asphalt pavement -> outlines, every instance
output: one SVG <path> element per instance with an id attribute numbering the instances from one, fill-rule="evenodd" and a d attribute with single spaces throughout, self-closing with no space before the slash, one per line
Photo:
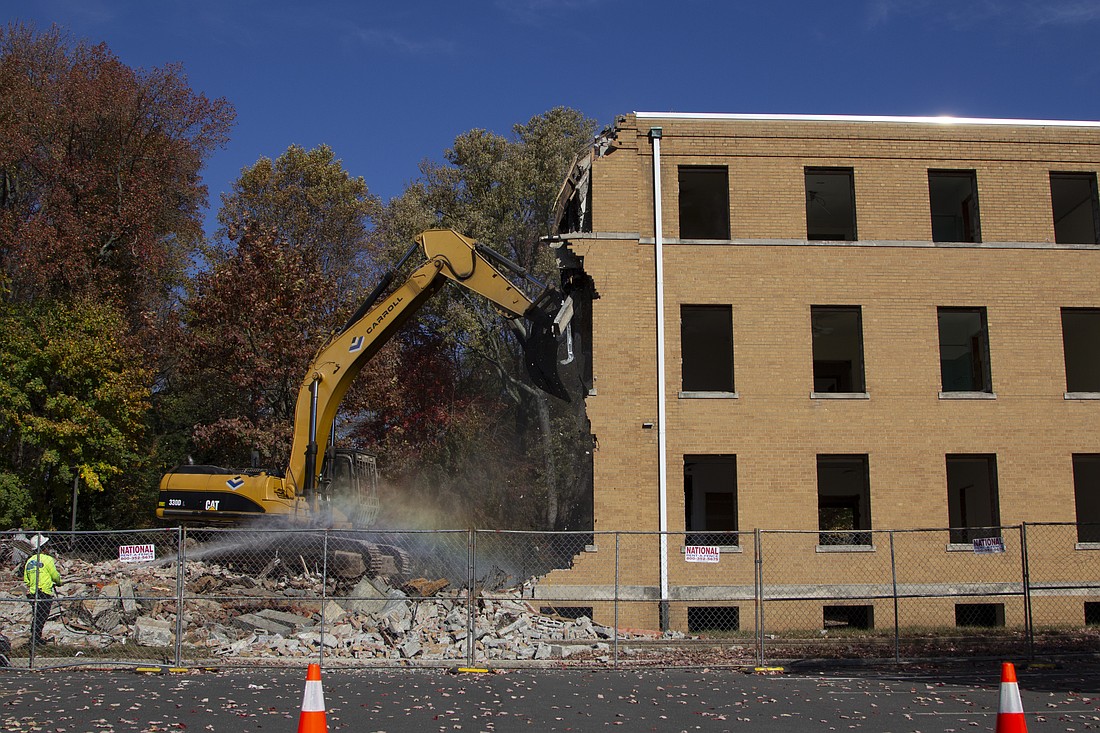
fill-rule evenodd
<path id="1" fill-rule="evenodd" d="M 802 665 L 771 676 L 726 669 L 579 670 L 569 669 L 515 670 L 484 674 L 412 669 L 324 670 L 322 680 L 329 730 L 396 733 L 546 731 L 592 731 L 619 728 L 631 731 L 919 731 L 923 733 L 994 730 L 999 702 L 999 662 L 975 662 L 953 665 L 870 668 Z M 52 670 L 48 671 L 0 670 L 0 724 L 5 732 L 41 731 L 51 733 L 154 731 L 295 731 L 305 682 L 305 667 L 292 669 L 230 669 L 151 674 L 118 669 L 94 671 Z M 1100 730 L 1100 666 L 1067 665 L 1017 668 L 1029 732 Z"/>

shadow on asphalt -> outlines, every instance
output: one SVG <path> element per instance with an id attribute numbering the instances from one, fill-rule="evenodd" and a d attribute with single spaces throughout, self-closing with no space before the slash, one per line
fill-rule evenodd
<path id="1" fill-rule="evenodd" d="M 933 684 L 939 682 L 954 684 L 990 687 L 999 685 L 1002 662 L 1012 662 L 1015 666 L 1020 689 L 1040 692 L 1059 692 L 1069 689 L 1100 689 L 1100 656 L 1092 654 L 1078 659 L 1061 659 L 1054 661 L 1001 658 L 976 658 L 897 663 L 879 660 L 800 660 L 784 665 L 785 675 L 903 680 Z"/>

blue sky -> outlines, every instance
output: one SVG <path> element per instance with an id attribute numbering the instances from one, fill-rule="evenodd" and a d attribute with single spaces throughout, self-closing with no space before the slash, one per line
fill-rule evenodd
<path id="1" fill-rule="evenodd" d="M 638 111 L 954 116 L 1043 119 L 1100 120 L 1100 59 L 1095 50 L 1100 28 L 1100 0 L 775 0 L 749 3 L 738 0 L 413 0 L 309 2 L 305 0 L 0 0 L 5 20 L 29 21 L 42 29 L 55 22 L 76 37 L 107 44 L 127 65 L 150 68 L 181 61 L 195 90 L 231 101 L 238 113 L 230 144 L 210 161 L 204 174 L 213 207 L 243 169 L 262 156 L 277 157 L 290 145 L 330 144 L 351 174 L 363 177 L 372 191 L 386 199 L 399 194 L 424 158 L 438 159 L 458 134 L 476 127 L 507 134 L 511 126 L 558 105 L 573 107 L 607 125 L 619 114 Z"/>

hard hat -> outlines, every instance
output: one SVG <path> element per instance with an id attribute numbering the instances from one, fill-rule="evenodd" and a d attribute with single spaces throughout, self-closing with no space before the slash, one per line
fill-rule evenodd
<path id="1" fill-rule="evenodd" d="M 44 536 L 40 534 L 37 534 L 29 539 L 30 544 L 33 549 L 40 549 L 42 545 L 46 544 L 50 538 Z"/>

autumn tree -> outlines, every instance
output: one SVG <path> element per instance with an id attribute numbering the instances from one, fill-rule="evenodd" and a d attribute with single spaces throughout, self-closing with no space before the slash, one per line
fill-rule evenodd
<path id="1" fill-rule="evenodd" d="M 168 289 L 179 284 L 192 251 L 202 237 L 202 213 L 207 196 L 198 174 L 206 158 L 225 141 L 235 113 L 225 100 L 211 100 L 191 90 L 180 66 L 138 71 L 120 62 L 105 46 L 72 41 L 55 28 L 41 34 L 26 25 L 13 24 L 0 31 L 0 179 L 0 264 L 9 281 L 8 300 L 16 302 L 91 294 L 123 306 L 136 326 L 146 311 L 155 311 L 165 302 Z"/>
<path id="2" fill-rule="evenodd" d="M 279 241 L 273 232 L 242 230 L 233 252 L 209 271 L 196 275 L 184 312 L 185 340 L 177 390 L 189 396 L 188 412 L 197 421 L 192 435 L 203 462 L 219 462 L 245 466 L 254 447 L 269 463 L 284 464 L 288 454 L 292 419 L 299 388 L 312 355 L 328 335 L 328 324 L 318 322 L 319 304 L 333 298 L 334 288 L 314 266 L 314 256 L 304 247 Z"/>
<path id="3" fill-rule="evenodd" d="M 374 274 L 374 262 L 369 249 L 368 224 L 381 208 L 378 198 L 370 193 L 363 178 L 349 175 L 330 147 L 323 144 L 311 150 L 293 144 L 274 161 L 265 157 L 243 171 L 229 193 L 223 195 L 219 213 L 216 252 L 231 253 L 236 241 L 235 234 L 244 228 L 259 226 L 277 235 L 278 241 L 310 253 L 320 271 L 353 299 Z"/>
<path id="4" fill-rule="evenodd" d="M 273 161 L 264 157 L 245 171 L 223 198 L 217 242 L 206 250 L 208 269 L 194 277 L 183 313 L 183 357 L 172 384 L 176 422 L 193 425 L 192 438 L 198 459 L 237 465 L 247 462 L 253 449 L 259 450 L 265 465 L 283 466 L 288 458 L 295 403 L 312 356 L 345 321 L 363 294 L 364 274 L 372 268 L 366 232 L 372 213 L 380 206 L 361 178 L 351 177 L 327 145 L 308 151 L 294 145 Z M 348 394 L 348 410 L 354 412 L 358 393 Z"/>
<path id="5" fill-rule="evenodd" d="M 438 421 L 421 423 L 418 444 L 436 449 L 423 454 L 420 468 L 404 478 L 412 486 L 436 486 L 443 482 L 464 497 L 465 516 L 498 526 L 558 529 L 585 527 L 590 521 L 589 433 L 580 394 L 568 406 L 535 389 L 524 372 L 520 342 L 487 301 L 456 288 L 448 288 L 424 309 L 416 338 L 451 345 L 434 347 L 435 353 L 452 353 L 453 384 L 432 394 L 442 395 L 448 416 L 462 410 L 466 415 L 450 424 L 478 423 L 483 429 L 466 433 L 460 446 L 457 432 Z M 416 231 L 432 226 L 448 226 L 482 241 L 549 285 L 558 279 L 553 253 L 541 238 L 550 233 L 556 195 L 576 154 L 591 143 L 596 124 L 575 110 L 556 108 L 514 127 L 510 138 L 480 129 L 461 134 L 442 162 L 424 161 L 420 178 L 387 206 L 374 233 L 384 243 L 407 242 Z M 403 411 L 423 400 L 425 392 L 402 392 L 392 411 L 380 410 L 364 429 L 364 436 L 377 442 L 383 460 L 392 461 L 400 446 L 391 445 L 390 427 Z M 435 366 L 405 358 L 403 371 L 409 383 L 418 385 L 417 370 L 433 370 Z M 429 405 L 422 404 L 417 413 L 427 413 Z"/>

